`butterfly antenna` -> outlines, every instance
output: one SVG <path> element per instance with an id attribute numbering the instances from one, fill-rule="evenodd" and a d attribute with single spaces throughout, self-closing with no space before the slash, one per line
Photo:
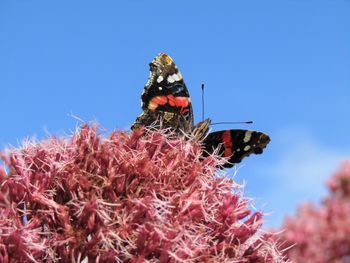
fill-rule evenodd
<path id="1" fill-rule="evenodd" d="M 252 121 L 239 121 L 237 122 L 222 122 L 212 123 L 209 125 L 213 125 L 228 124 L 251 124 L 254 122 Z M 204 114 L 205 116 L 204 111 L 205 107 L 204 102 L 204 85 L 203 82 L 201 86 L 202 92 L 202 121 L 204 121 Z"/>
<path id="2" fill-rule="evenodd" d="M 254 122 L 252 121 L 239 121 L 237 122 L 221 122 L 211 123 L 211 125 L 215 125 L 226 124 L 251 124 Z"/>
<path id="3" fill-rule="evenodd" d="M 204 121 L 204 84 L 201 85 L 202 93 L 202 121 Z"/>

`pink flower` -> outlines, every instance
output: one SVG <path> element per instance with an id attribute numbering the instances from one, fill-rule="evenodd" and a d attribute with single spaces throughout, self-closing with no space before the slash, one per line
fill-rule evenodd
<path id="1" fill-rule="evenodd" d="M 285 242 L 284 247 L 293 246 L 287 252 L 289 258 L 294 262 L 314 262 L 319 263 L 348 262 L 350 258 L 350 178 L 350 161 L 343 163 L 340 169 L 329 179 L 328 184 L 330 195 L 324 199 L 320 207 L 316 207 L 311 204 L 304 204 L 300 206 L 296 216 L 286 218 L 284 222 L 282 235 L 281 239 Z"/>
<path id="2" fill-rule="evenodd" d="M 251 215 L 248 200 L 239 194 L 233 181 L 216 175 L 216 166 L 224 161 L 214 156 L 210 156 L 203 160 L 199 143 L 175 137 L 162 131 L 156 131 L 145 134 L 144 130 L 138 130 L 130 134 L 123 132 L 113 132 L 108 139 L 97 134 L 97 128 L 86 125 L 70 139 L 53 138 L 36 143 L 27 143 L 23 148 L 10 150 L 7 155 L 3 155 L 9 172 L 0 167 L 0 262 L 79 262 L 86 258 L 91 262 L 182 262 L 284 262 L 272 239 L 259 232 L 262 222 L 262 214 L 258 212 Z M 28 220 L 27 225 L 23 221 L 24 215 Z"/>

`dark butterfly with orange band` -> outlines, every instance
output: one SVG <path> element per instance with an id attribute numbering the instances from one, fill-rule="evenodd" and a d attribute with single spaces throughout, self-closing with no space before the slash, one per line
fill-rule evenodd
<path id="1" fill-rule="evenodd" d="M 190 97 L 182 76 L 174 62 L 167 54 L 161 53 L 150 63 L 150 75 L 141 97 L 142 107 L 143 112 L 136 120 L 131 129 L 135 129 L 141 126 L 145 126 L 158 125 L 163 128 L 170 128 L 180 134 L 192 134 L 199 140 L 203 139 L 203 156 L 211 154 L 216 149 L 218 149 L 218 154 L 228 159 L 228 162 L 223 167 L 227 168 L 231 167 L 240 162 L 243 158 L 252 154 L 261 154 L 266 146 L 270 141 L 269 136 L 261 132 L 249 130 L 242 130 L 238 129 L 218 131 L 214 132 L 208 134 L 211 120 L 207 119 L 195 125 Z"/>

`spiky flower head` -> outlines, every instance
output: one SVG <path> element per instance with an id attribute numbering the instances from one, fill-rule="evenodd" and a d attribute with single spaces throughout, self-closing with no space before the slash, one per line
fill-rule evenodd
<path id="1" fill-rule="evenodd" d="M 0 168 L 0 262 L 80 262 L 85 259 L 89 262 L 284 262 L 273 242 L 264 238 L 258 231 L 262 223 L 262 214 L 258 212 L 252 213 L 247 199 L 240 194 L 235 183 L 231 180 L 216 174 L 216 167 L 225 161 L 216 156 L 202 157 L 200 144 L 194 140 L 175 137 L 162 130 L 145 133 L 142 128 L 131 133 L 114 132 L 107 138 L 98 134 L 96 126 L 85 125 L 70 138 L 52 138 L 38 142 L 28 142 L 21 147 L 10 150 L 2 157 L 8 169 Z"/>

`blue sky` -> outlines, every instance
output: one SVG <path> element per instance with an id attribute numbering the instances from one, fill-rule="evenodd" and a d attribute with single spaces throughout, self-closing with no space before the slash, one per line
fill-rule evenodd
<path id="1" fill-rule="evenodd" d="M 215 126 L 214 129 L 237 128 L 246 128 L 264 131 L 270 135 L 272 141 L 263 155 L 250 157 L 240 164 L 235 178 L 239 182 L 245 182 L 247 195 L 256 197 L 256 206 L 273 213 L 266 218 L 267 226 L 278 225 L 285 214 L 293 212 L 297 204 L 304 200 L 318 201 L 326 193 L 324 185 L 326 179 L 342 160 L 350 157 L 349 121 L 350 109 L 350 0 L 239 1 L 96 1 L 11 1 L 1 0 L 0 5 L 0 80 L 1 116 L 0 149 L 17 144 L 25 137 L 45 138 L 47 130 L 53 134 L 63 134 L 75 129 L 76 120 L 68 115 L 73 114 L 87 121 L 96 120 L 109 132 L 115 128 L 128 129 L 140 111 L 140 95 L 148 76 L 148 63 L 160 52 L 166 52 L 174 59 L 181 71 L 192 97 L 196 121 L 201 119 L 201 82 L 206 84 L 206 116 L 216 121 L 255 120 L 254 124 L 249 126 L 237 125 Z"/>

